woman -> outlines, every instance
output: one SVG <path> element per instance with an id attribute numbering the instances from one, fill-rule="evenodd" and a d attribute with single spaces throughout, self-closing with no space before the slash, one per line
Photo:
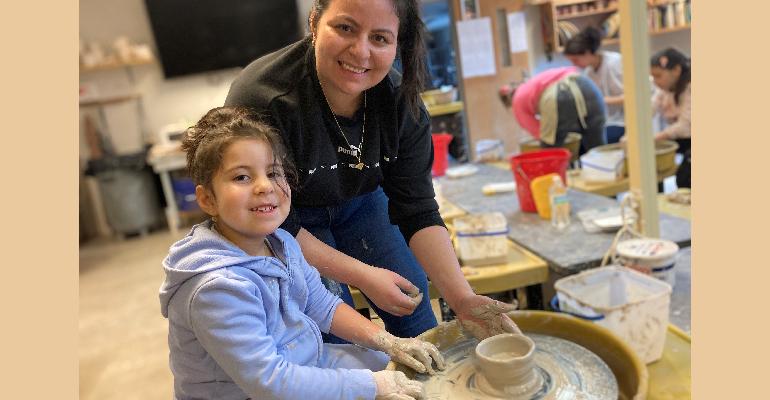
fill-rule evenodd
<path id="1" fill-rule="evenodd" d="M 603 98 L 595 84 L 589 79 L 580 75 L 575 67 L 562 67 L 545 70 L 511 90 L 513 112 L 519 124 L 546 147 L 562 147 L 569 132 L 581 133 L 581 154 L 593 148 L 606 143 L 604 137 L 605 111 Z"/>
<path id="2" fill-rule="evenodd" d="M 564 54 L 574 65 L 582 69 L 584 74 L 594 82 L 603 94 L 607 112 L 605 131 L 607 143 L 616 143 L 625 133 L 624 121 L 623 98 L 624 88 L 621 55 L 614 51 L 599 50 L 602 38 L 601 32 L 597 29 L 590 26 L 568 40 L 565 46 Z"/>
<path id="3" fill-rule="evenodd" d="M 420 19 L 418 0 L 315 0 L 309 19 L 311 33 L 307 38 L 250 63 L 232 85 L 225 104 L 249 106 L 267 113 L 281 133 L 299 170 L 299 187 L 289 217 L 281 227 L 296 236 L 309 263 L 318 269 L 330 290 L 352 305 L 352 299 L 345 283 L 358 287 L 367 296 L 389 332 L 401 337 L 415 336 L 437 325 L 429 300 L 421 301 L 428 289 L 426 273 L 466 328 L 479 338 L 518 329 L 504 313 L 513 307 L 473 293 L 461 271 L 447 232 L 439 214 L 431 182 L 432 147 L 429 118 L 419 96 L 425 77 L 424 27 Z M 390 68 L 398 55 L 403 67 L 403 77 Z"/>
<path id="4" fill-rule="evenodd" d="M 681 153 L 684 157 L 677 170 L 676 179 L 677 186 L 681 188 L 691 188 L 691 175 L 690 171 L 691 157 L 691 91 L 690 87 L 691 75 L 691 67 L 690 58 L 677 50 L 672 48 L 668 48 L 652 55 L 650 72 L 657 89 L 653 96 L 653 107 L 663 118 L 668 125 L 654 135 L 655 140 L 675 140 L 679 145 L 677 152 Z"/>

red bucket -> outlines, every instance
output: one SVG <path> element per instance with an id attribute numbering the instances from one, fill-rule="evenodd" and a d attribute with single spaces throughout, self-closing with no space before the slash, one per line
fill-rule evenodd
<path id="1" fill-rule="evenodd" d="M 553 148 L 544 150 L 529 152 L 517 155 L 510 158 L 511 167 L 516 183 L 516 190 L 519 200 L 521 210 L 525 212 L 536 212 L 536 208 L 534 200 L 531 193 L 530 182 L 534 179 L 540 176 L 552 173 L 558 173 L 566 184 L 566 174 L 571 156 L 570 150 L 562 148 Z"/>
<path id="2" fill-rule="evenodd" d="M 444 133 L 437 133 L 432 135 L 433 148 L 434 154 L 432 168 L 432 176 L 442 176 L 445 174 L 448 164 L 448 148 L 449 144 L 453 138 L 452 134 Z"/>

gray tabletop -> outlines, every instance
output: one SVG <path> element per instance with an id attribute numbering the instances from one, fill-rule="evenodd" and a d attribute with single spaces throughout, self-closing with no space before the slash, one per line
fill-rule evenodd
<path id="1" fill-rule="evenodd" d="M 443 177 L 439 179 L 441 194 L 448 200 L 470 213 L 500 211 L 507 217 L 509 225 L 509 237 L 518 244 L 526 248 L 545 260 L 554 271 L 561 275 L 573 274 L 585 269 L 599 266 L 602 258 L 611 245 L 615 232 L 587 233 L 575 213 L 585 209 L 618 206 L 618 202 L 612 198 L 569 189 L 568 195 L 571 205 L 571 224 L 563 231 L 558 231 L 551 226 L 550 222 L 542 219 L 535 213 L 521 212 L 516 192 L 505 193 L 487 196 L 482 193 L 481 188 L 487 183 L 508 182 L 513 180 L 512 171 L 478 163 L 479 170 L 475 175 L 454 179 Z M 676 242 L 681 247 L 690 247 L 691 227 L 688 220 L 660 213 L 660 230 L 662 238 Z"/>

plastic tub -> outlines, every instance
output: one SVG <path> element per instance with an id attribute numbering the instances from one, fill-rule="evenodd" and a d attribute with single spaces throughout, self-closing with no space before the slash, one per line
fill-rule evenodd
<path id="1" fill-rule="evenodd" d="M 535 203 L 538 214 L 542 219 L 549 220 L 551 219 L 551 212 L 549 194 L 550 187 L 553 183 L 553 176 L 559 176 L 555 173 L 544 175 L 533 179 L 530 185 L 531 192 Z"/>
<path id="2" fill-rule="evenodd" d="M 508 230 L 506 217 L 498 211 L 491 213 L 480 213 L 457 217 L 453 221 L 456 234 L 456 244 L 458 255 L 462 264 L 468 266 L 477 266 L 504 263 L 507 259 L 509 249 L 507 236 Z"/>
<path id="3" fill-rule="evenodd" d="M 537 210 L 531 191 L 530 185 L 533 180 L 540 176 L 552 173 L 558 173 L 561 177 L 563 182 L 567 183 L 566 173 L 571 155 L 568 150 L 561 148 L 554 148 L 521 154 L 511 157 L 510 162 L 512 171 L 516 182 L 517 192 L 521 210 L 525 212 L 536 212 Z"/>
<path id="4" fill-rule="evenodd" d="M 675 272 L 674 268 L 679 250 L 679 246 L 673 241 L 649 238 L 643 238 L 641 239 L 633 239 L 622 241 L 617 244 L 616 251 L 622 264 L 627 267 L 634 269 L 642 273 L 653 276 L 666 282 L 673 287 L 675 284 Z"/>
<path id="5" fill-rule="evenodd" d="M 628 344 L 644 362 L 649 363 L 660 359 L 663 353 L 669 317 L 669 305 L 672 288 L 666 283 L 628 268 L 617 266 L 608 266 L 589 270 L 557 280 L 554 286 L 557 292 L 558 308 L 563 312 L 591 321 L 612 331 Z"/>
<path id="6" fill-rule="evenodd" d="M 448 166 L 448 150 L 449 144 L 453 138 L 452 134 L 444 133 L 434 133 L 432 137 L 434 155 L 432 167 L 432 176 L 443 176 L 445 173 Z"/>

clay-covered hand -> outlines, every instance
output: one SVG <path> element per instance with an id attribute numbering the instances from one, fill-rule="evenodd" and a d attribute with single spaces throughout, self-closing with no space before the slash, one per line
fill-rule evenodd
<path id="1" fill-rule="evenodd" d="M 391 360 L 405 365 L 420 373 L 434 374 L 433 361 L 439 370 L 445 369 L 445 363 L 443 357 L 434 345 L 416 338 L 398 338 L 385 331 L 380 331 L 373 338 L 376 348 L 388 354 L 391 358 Z"/>
<path id="2" fill-rule="evenodd" d="M 373 373 L 376 386 L 376 400 L 414 400 L 423 398 L 423 386 L 421 382 L 407 378 L 403 372 L 397 371 L 382 370 Z"/>
<path id="3" fill-rule="evenodd" d="M 417 306 L 422 301 L 423 295 L 416 286 L 403 277 L 396 273 L 386 269 L 377 267 L 371 267 L 367 272 L 363 283 L 360 284 L 359 289 L 378 307 L 382 310 L 396 316 L 400 316 L 411 315 Z"/>
<path id="4" fill-rule="evenodd" d="M 469 332 L 476 338 L 480 340 L 502 333 L 522 333 L 516 324 L 505 313 L 515 310 L 517 306 L 516 304 L 508 304 L 492 299 L 488 297 L 474 294 L 463 299 L 460 303 L 458 309 L 454 310 L 463 329 Z"/>

